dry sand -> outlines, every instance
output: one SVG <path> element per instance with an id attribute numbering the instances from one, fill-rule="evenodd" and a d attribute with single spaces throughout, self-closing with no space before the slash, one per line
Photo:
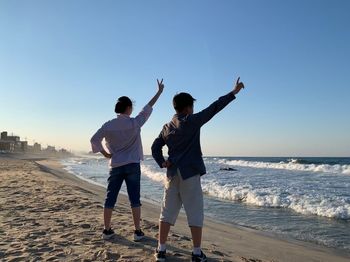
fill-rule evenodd
<path id="1" fill-rule="evenodd" d="M 147 237 L 143 242 L 132 242 L 132 221 L 128 202 L 126 197 L 121 195 L 112 219 L 116 235 L 113 240 L 105 241 L 101 239 L 103 201 L 105 188 L 85 182 L 64 171 L 58 162 L 53 160 L 23 160 L 0 157 L 0 261 L 153 261 L 153 253 L 157 243 L 159 207 L 145 202 L 142 209 L 143 215 L 142 225 Z M 206 219 L 204 234 L 203 249 L 211 261 L 346 261 L 350 261 L 350 255 L 300 241 L 288 241 L 265 235 L 257 231 L 222 224 Z M 178 222 L 171 230 L 168 246 L 168 261 L 190 261 L 191 243 L 189 232 L 184 215 L 180 215 Z"/>

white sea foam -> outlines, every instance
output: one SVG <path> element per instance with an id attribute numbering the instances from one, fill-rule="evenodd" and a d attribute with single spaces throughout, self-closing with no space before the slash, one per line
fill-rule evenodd
<path id="1" fill-rule="evenodd" d="M 231 184 L 221 185 L 215 181 L 204 181 L 202 184 L 203 192 L 211 196 L 232 201 L 240 201 L 247 204 L 263 207 L 288 208 L 305 215 L 314 215 L 332 218 L 345 219 L 345 220 L 350 219 L 350 204 L 343 199 L 326 199 L 316 195 L 294 194 L 295 195 L 283 192 L 275 188 L 254 189 L 251 185 L 238 185 L 236 186 Z"/>
<path id="2" fill-rule="evenodd" d="M 232 160 L 220 159 L 217 163 L 224 164 L 234 166 L 249 167 L 253 168 L 268 169 L 279 169 L 299 171 L 322 172 L 332 173 L 339 174 L 350 174 L 350 165 L 343 165 L 335 164 L 337 165 L 321 164 L 318 165 L 314 164 L 302 164 L 298 163 L 295 159 L 291 159 L 288 163 L 282 162 L 277 163 L 269 162 L 250 161 L 244 160 Z"/>
<path id="3" fill-rule="evenodd" d="M 142 175 L 144 175 L 156 182 L 165 183 L 166 179 L 166 175 L 165 172 L 158 172 L 152 171 L 152 170 L 149 166 L 143 165 L 141 165 L 141 169 Z"/>
<path id="4" fill-rule="evenodd" d="M 215 180 L 209 180 L 203 179 L 202 184 L 203 192 L 208 195 L 222 199 L 233 201 L 240 201 L 247 204 L 261 207 L 282 208 L 288 208 L 305 215 L 316 215 L 330 218 L 345 219 L 345 220 L 350 219 L 350 204 L 343 199 L 336 199 L 330 200 L 324 197 L 318 195 L 306 194 L 292 194 L 273 187 L 260 189 L 254 188 L 250 185 L 235 185 L 231 184 L 221 185 Z M 161 183 L 165 182 L 166 177 L 164 172 L 155 172 L 148 166 L 142 165 L 142 174 L 155 181 Z"/>

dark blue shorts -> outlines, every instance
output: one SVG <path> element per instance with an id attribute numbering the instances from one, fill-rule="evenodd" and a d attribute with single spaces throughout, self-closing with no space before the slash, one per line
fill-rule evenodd
<path id="1" fill-rule="evenodd" d="M 140 196 L 140 177 L 141 173 L 140 168 L 140 163 L 132 163 L 120 167 L 112 168 L 109 173 L 107 192 L 104 207 L 107 208 L 114 208 L 117 200 L 117 197 L 123 182 L 125 179 L 128 194 L 131 207 L 141 207 Z"/>

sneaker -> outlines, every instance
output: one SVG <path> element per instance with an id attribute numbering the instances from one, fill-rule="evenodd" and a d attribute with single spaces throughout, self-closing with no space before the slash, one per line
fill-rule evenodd
<path id="1" fill-rule="evenodd" d="M 206 262 L 207 260 L 207 258 L 205 254 L 201 251 L 201 254 L 199 255 L 194 255 L 192 252 L 192 262 Z"/>
<path id="2" fill-rule="evenodd" d="M 156 262 L 165 262 L 166 260 L 166 250 L 164 251 L 159 251 L 157 248 L 155 253 L 154 256 L 156 260 Z"/>
<path id="3" fill-rule="evenodd" d="M 115 232 L 110 228 L 109 230 L 105 229 L 103 231 L 102 235 L 103 239 L 107 240 L 110 239 L 115 236 Z"/>
<path id="4" fill-rule="evenodd" d="M 139 241 L 143 239 L 145 235 L 144 234 L 140 228 L 139 230 L 135 230 L 134 233 L 134 241 Z"/>

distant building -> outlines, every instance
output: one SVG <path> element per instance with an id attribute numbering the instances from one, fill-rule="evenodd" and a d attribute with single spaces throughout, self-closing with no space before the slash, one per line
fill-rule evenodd
<path id="1" fill-rule="evenodd" d="M 16 145 L 18 140 L 19 142 L 19 137 L 8 136 L 8 134 L 5 130 L 4 132 L 1 132 L 0 141 L 0 150 L 3 151 L 14 152 L 16 149 Z"/>
<path id="2" fill-rule="evenodd" d="M 46 149 L 46 151 L 55 152 L 56 151 L 55 146 L 50 146 L 48 145 Z"/>
<path id="3" fill-rule="evenodd" d="M 28 142 L 26 141 L 20 141 L 21 149 L 21 151 L 26 152 L 28 149 Z"/>
<path id="4" fill-rule="evenodd" d="M 1 135 L 0 140 L 6 140 L 7 136 L 7 132 L 5 131 L 0 133 L 2 134 Z"/>
<path id="5" fill-rule="evenodd" d="M 57 153 L 56 148 L 55 150 L 55 146 L 49 146 L 49 145 L 41 152 L 45 152 L 44 153 L 52 155 Z"/>
<path id="6" fill-rule="evenodd" d="M 20 137 L 18 136 L 8 136 L 8 132 L 5 131 L 1 133 L 1 140 L 9 141 L 18 142 L 20 141 Z"/>
<path id="7" fill-rule="evenodd" d="M 15 150 L 15 142 L 12 141 L 0 140 L 0 151 L 14 152 Z"/>
<path id="8" fill-rule="evenodd" d="M 26 152 L 28 149 L 28 142 L 26 141 L 20 141 L 20 137 L 18 136 L 9 136 L 7 131 L 2 131 L 1 134 L 0 138 L 1 144 L 0 150 L 3 150 L 11 152 L 15 151 L 20 152 Z"/>
<path id="9" fill-rule="evenodd" d="M 33 151 L 36 152 L 40 152 L 41 150 L 41 144 L 37 143 L 34 143 L 33 147 Z"/>
<path id="10" fill-rule="evenodd" d="M 14 152 L 23 153 L 21 152 L 43 153 L 54 156 L 69 156 L 73 154 L 67 150 L 63 148 L 59 150 L 56 150 L 55 146 L 52 146 L 48 145 L 47 148 L 43 149 L 42 148 L 41 144 L 37 143 L 35 143 L 32 145 L 28 145 L 28 141 L 21 141 L 19 136 L 9 136 L 7 131 L 4 131 L 0 133 L 0 151 L 9 152 Z"/>

